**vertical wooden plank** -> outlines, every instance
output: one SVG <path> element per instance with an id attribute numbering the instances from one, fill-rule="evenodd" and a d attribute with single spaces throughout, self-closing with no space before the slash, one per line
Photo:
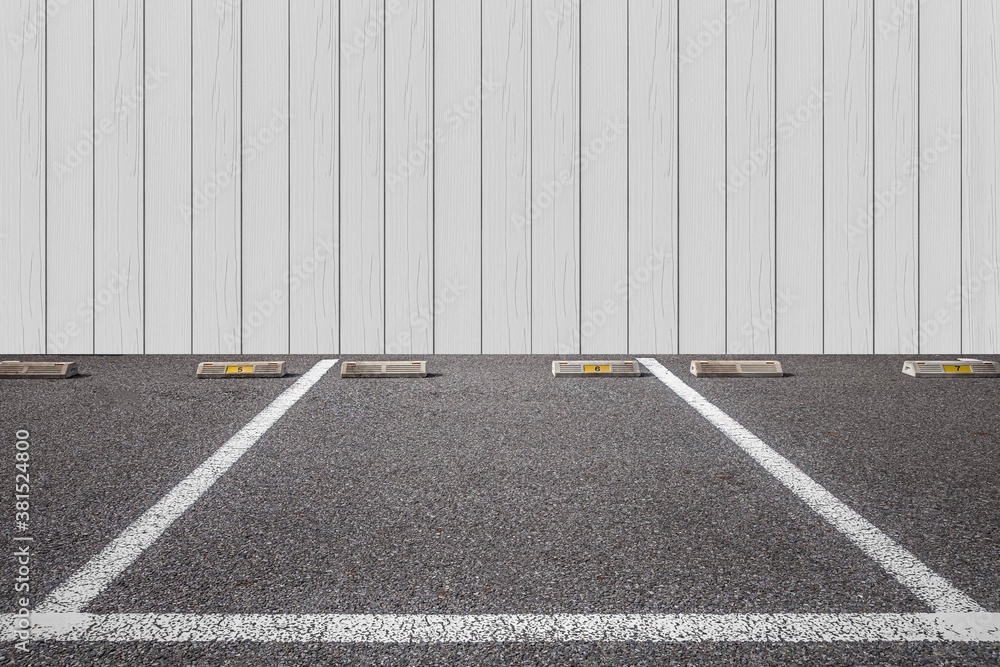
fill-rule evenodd
<path id="1" fill-rule="evenodd" d="M 629 352 L 677 354 L 677 200 L 678 155 L 677 0 L 638 0 L 629 4 L 629 298 Z"/>
<path id="2" fill-rule="evenodd" d="M 775 122 L 775 0 L 727 0 L 732 19 L 727 31 L 727 177 L 725 182 L 727 239 L 727 351 L 731 353 L 769 354 L 775 352 L 775 182 L 774 178 Z"/>
<path id="3" fill-rule="evenodd" d="M 869 353 L 873 352 L 873 250 L 875 218 L 873 183 L 873 33 L 874 29 L 872 0 L 825 0 L 825 82 L 831 94 L 827 107 L 824 150 L 825 172 L 824 236 L 825 268 L 825 352 L 836 354 Z"/>
<path id="4" fill-rule="evenodd" d="M 16 0 L 0 4 L 0 32 L 7 37 L 0 72 L 0 138 L 4 142 L 0 154 L 0 304 L 0 313 L 4 313 L 0 327 L 0 352 L 16 354 L 45 354 L 45 348 L 45 114 L 45 3 L 40 0 Z"/>
<path id="5" fill-rule="evenodd" d="M 919 6 L 919 152 L 922 157 L 917 165 L 919 202 L 919 352 L 931 354 L 954 354 L 962 349 L 962 245 L 962 158 L 961 141 L 962 113 L 962 4 L 951 0 L 923 0 Z"/>
<path id="6" fill-rule="evenodd" d="M 47 241 L 47 353 L 56 355 L 71 354 L 89 354 L 94 352 L 94 149 L 96 134 L 94 122 L 94 8 L 92 0 L 69 3 L 46 18 L 47 65 L 46 136 L 47 173 L 46 179 Z"/>
<path id="7" fill-rule="evenodd" d="M 581 131 L 582 143 L 581 166 L 581 344 L 581 353 L 625 353 L 628 348 L 629 303 L 628 298 L 628 174 L 628 114 L 629 108 L 628 85 L 628 5 L 617 0 L 594 0 L 581 6 Z"/>
<path id="8" fill-rule="evenodd" d="M 898 0 L 875 0 L 875 182 L 876 203 L 874 231 L 875 237 L 874 254 L 875 352 L 879 354 L 912 354 L 918 350 L 918 179 L 914 166 L 918 164 L 918 72 L 917 67 L 918 3 L 903 3 Z"/>
<path id="9" fill-rule="evenodd" d="M 532 352 L 536 354 L 578 354 L 580 347 L 580 5 L 559 0 L 532 0 L 532 196 L 530 214 L 532 237 Z"/>
<path id="10" fill-rule="evenodd" d="M 727 14 L 726 0 L 681 0 L 679 12 L 679 112 L 680 132 L 679 155 L 679 345 L 681 353 L 724 353 L 726 348 L 726 199 L 718 184 L 726 179 L 726 48 Z"/>
<path id="11" fill-rule="evenodd" d="M 1000 104 L 1000 8 L 992 0 L 968 0 L 963 6 L 963 126 L 962 135 L 963 157 L 963 306 L 962 351 L 969 354 L 995 354 L 1000 352 L 1000 195 L 997 191 L 997 184 L 1000 179 L 1000 117 L 996 114 Z"/>
<path id="12" fill-rule="evenodd" d="M 483 99 L 483 194 L 483 352 L 489 354 L 501 353 L 524 354 L 531 352 L 531 227 L 528 219 L 531 193 L 531 23 L 530 0 L 490 0 L 483 2 L 483 82 L 496 88 Z"/>
<path id="13" fill-rule="evenodd" d="M 243 151 L 243 264 L 244 268 L 242 333 L 244 353 L 270 354 L 287 353 L 289 349 L 289 9 L 288 0 L 242 0 L 243 39 L 242 62 L 243 80 L 242 113 Z"/>
<path id="14" fill-rule="evenodd" d="M 191 4 L 174 0 L 145 0 L 145 69 L 149 82 L 146 89 L 144 107 L 145 163 L 144 176 L 145 198 L 145 351 L 151 354 L 191 354 L 192 324 L 192 303 L 191 224 L 185 213 L 192 207 L 192 60 L 192 25 Z"/>
<path id="15" fill-rule="evenodd" d="M 241 5 L 237 3 L 193 2 L 193 105 L 192 208 L 185 211 L 192 223 L 193 353 L 237 353 L 241 351 L 241 296 L 242 292 L 241 181 L 242 158 L 241 141 Z"/>
<path id="16" fill-rule="evenodd" d="M 341 144 L 341 350 L 345 353 L 380 353 L 384 351 L 384 190 L 385 184 L 384 171 L 384 38 L 385 0 L 341 0 L 341 96 L 340 100 Z"/>
<path id="17" fill-rule="evenodd" d="M 145 75 L 143 71 L 143 3 L 138 0 L 103 0 L 95 3 L 95 68 L 94 91 L 95 136 L 101 137 L 95 144 L 94 159 L 95 178 L 94 197 L 95 352 L 99 354 L 138 354 L 144 351 L 143 316 L 144 248 L 143 152 L 144 145 L 143 126 Z"/>
<path id="18" fill-rule="evenodd" d="M 776 352 L 783 354 L 822 354 L 824 336 L 823 285 L 824 189 L 823 136 L 825 103 L 830 97 L 824 86 L 823 24 L 824 0 L 776 0 L 776 100 L 777 130 L 775 158 L 776 207 Z"/>
<path id="19" fill-rule="evenodd" d="M 337 353 L 339 349 L 339 132 L 339 55 L 339 0 L 294 1 L 290 6 L 291 37 L 290 124 L 290 292 L 291 352 L 297 354 Z"/>
<path id="20" fill-rule="evenodd" d="M 434 353 L 468 354 L 481 352 L 482 347 L 482 98 L 491 93 L 482 84 L 482 44 L 481 3 L 467 0 L 438 0 L 435 4 L 434 92 L 435 132 L 442 133 L 435 161 L 434 183 L 435 209 L 434 248 L 435 302 L 434 335 Z"/>
<path id="21" fill-rule="evenodd" d="M 409 353 L 426 354 L 433 352 L 434 206 L 433 176 L 434 152 L 434 112 L 433 39 L 434 5 L 430 0 L 410 0 L 398 4 L 400 11 L 386 22 L 386 350 L 389 354 Z"/>

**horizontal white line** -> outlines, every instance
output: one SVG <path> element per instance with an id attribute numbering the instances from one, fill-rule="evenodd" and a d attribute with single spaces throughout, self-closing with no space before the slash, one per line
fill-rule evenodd
<path id="1" fill-rule="evenodd" d="M 660 364 L 655 359 L 643 358 L 638 360 L 665 384 L 799 498 L 936 612 L 984 612 L 983 608 L 921 562 L 912 554 L 838 499 L 798 468 Z"/>
<path id="2" fill-rule="evenodd" d="M 202 642 L 429 643 L 604 642 L 1000 642 L 1000 613 L 939 614 L 576 614 L 538 615 L 522 614 L 476 615 L 203 614 L 32 614 L 31 641 L 142 642 Z M 18 639 L 15 615 L 6 613 L 3 617 L 4 640 Z"/>
<path id="3" fill-rule="evenodd" d="M 334 360 L 322 360 L 294 383 L 231 438 L 208 459 L 129 526 L 107 546 L 45 598 L 36 610 L 41 613 L 58 612 L 78 612 L 102 592 L 104 588 L 127 569 L 148 548 L 275 424 L 325 373 L 338 362 Z"/>

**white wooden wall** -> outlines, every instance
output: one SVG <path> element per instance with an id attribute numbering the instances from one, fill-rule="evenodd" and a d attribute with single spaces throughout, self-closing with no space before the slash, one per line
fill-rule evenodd
<path id="1" fill-rule="evenodd" d="M 0 353 L 389 353 L 933 353 L 1000 354 L 1000 5 L 990 0 L 44 0 L 1 0 L 0 22 Z"/>

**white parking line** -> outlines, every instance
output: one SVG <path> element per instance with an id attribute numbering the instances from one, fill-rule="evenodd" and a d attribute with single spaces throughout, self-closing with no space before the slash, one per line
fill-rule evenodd
<path id="1" fill-rule="evenodd" d="M 838 499 L 789 461 L 653 359 L 643 358 L 638 360 L 659 379 L 818 514 L 842 533 L 866 554 L 937 612 L 984 612 L 983 608 L 921 562 L 912 554 Z"/>
<path id="2" fill-rule="evenodd" d="M 181 642 L 284 642 L 404 644 L 413 643 L 614 642 L 979 642 L 1000 643 L 1000 614 L 654 614 L 460 615 L 216 614 L 33 614 L 30 641 Z M 15 616 L 7 613 L 3 618 L 3 640 L 15 639 Z"/>
<path id="3" fill-rule="evenodd" d="M 206 461 L 128 527 L 104 549 L 47 596 L 36 609 L 36 613 L 67 612 L 78 612 L 99 595 L 104 588 L 127 569 L 148 548 L 234 464 L 313 386 L 336 364 L 337 359 L 321 361 L 300 378 L 223 445 Z"/>

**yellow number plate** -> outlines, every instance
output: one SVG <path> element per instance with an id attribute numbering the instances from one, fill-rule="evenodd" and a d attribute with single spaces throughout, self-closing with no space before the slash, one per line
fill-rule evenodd
<path id="1" fill-rule="evenodd" d="M 226 370 L 226 374 L 235 374 L 252 373 L 255 368 L 251 365 L 244 366 L 227 366 Z"/>
<path id="2" fill-rule="evenodd" d="M 971 366 L 965 365 L 960 366 L 948 365 L 944 365 L 943 368 L 945 373 L 971 373 L 972 371 Z"/>
<path id="3" fill-rule="evenodd" d="M 584 373 L 610 373 L 611 371 L 610 365 L 584 365 Z"/>

